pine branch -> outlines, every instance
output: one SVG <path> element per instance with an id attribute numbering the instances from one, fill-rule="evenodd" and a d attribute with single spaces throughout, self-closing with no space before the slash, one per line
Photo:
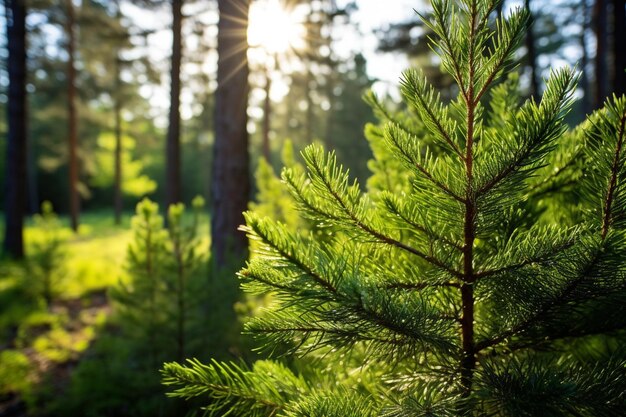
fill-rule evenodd
<path id="1" fill-rule="evenodd" d="M 369 396 L 365 395 L 354 389 L 348 389 L 341 386 L 331 391 L 322 393 L 316 392 L 294 405 L 292 409 L 284 415 L 287 417 L 375 417 L 379 416 L 379 405 Z"/>
<path id="2" fill-rule="evenodd" d="M 507 61 L 510 60 L 525 33 L 525 30 L 528 23 L 530 14 L 528 10 L 524 9 L 518 9 L 505 21 L 503 20 L 498 22 L 498 32 L 494 42 L 493 48 L 489 53 L 490 57 L 486 69 L 482 70 L 488 74 L 481 88 L 476 95 L 474 99 L 474 103 L 478 103 L 486 92 L 490 87 L 497 76 L 503 69 Z"/>
<path id="3" fill-rule="evenodd" d="M 257 361 L 253 369 L 249 369 L 244 365 L 239 365 L 232 363 L 221 363 L 214 360 L 209 365 L 205 365 L 196 360 L 187 360 L 187 366 L 176 363 L 165 363 L 161 371 L 164 385 L 175 388 L 167 396 L 188 399 L 207 396 L 211 401 L 205 408 L 205 416 L 223 416 L 234 415 L 244 417 L 260 417 L 273 416 L 287 407 L 289 402 L 311 390 L 303 379 L 296 376 L 282 365 L 267 361 Z"/>
<path id="4" fill-rule="evenodd" d="M 582 268 L 573 279 L 568 282 L 566 286 L 553 295 L 536 310 L 532 315 L 513 327 L 490 339 L 485 339 L 475 344 L 478 352 L 501 343 L 511 337 L 522 333 L 541 321 L 546 319 L 546 315 L 553 309 L 568 302 L 568 296 L 574 292 L 578 287 L 588 279 L 590 274 L 598 264 L 601 253 L 601 249 L 598 247 L 592 251 L 592 255 L 581 264 Z"/>
<path id="5" fill-rule="evenodd" d="M 626 106 L 619 122 L 619 126 L 617 134 L 617 139 L 615 149 L 615 154 L 611 168 L 611 172 L 608 189 L 604 205 L 604 212 L 601 235 L 602 239 L 605 239 L 609 229 L 612 213 L 611 213 L 614 196 L 616 189 L 618 174 L 622 167 L 620 166 L 622 149 L 626 122 Z"/>
<path id="6" fill-rule="evenodd" d="M 304 184 L 294 181 L 287 171 L 285 178 L 292 188 L 296 200 L 335 221 L 347 221 L 350 225 L 354 225 L 368 236 L 375 238 L 378 242 L 387 244 L 415 255 L 436 267 L 454 276 L 459 276 L 459 273 L 442 261 L 438 259 L 389 236 L 377 230 L 363 218 L 364 206 L 354 202 L 359 200 L 358 186 L 351 191 L 347 190 L 348 177 L 341 169 L 336 167 L 335 155 L 331 153 L 324 158 L 323 150 L 319 147 L 312 145 L 305 149 L 303 155 L 306 161 L 311 177 L 311 184 L 325 195 L 325 202 L 329 203 L 331 207 L 321 207 L 311 198 L 306 195 Z M 333 209 L 338 211 L 333 213 Z"/>
<path id="7" fill-rule="evenodd" d="M 258 336 L 263 335 L 269 338 L 266 347 L 273 350 L 277 346 L 291 347 L 289 351 L 294 353 L 308 344 L 307 352 L 327 346 L 334 348 L 349 349 L 358 343 L 365 343 L 370 354 L 378 358 L 393 358 L 397 360 L 425 355 L 429 352 L 448 352 L 455 349 L 450 334 L 454 320 L 427 305 L 422 297 L 406 297 L 396 299 L 374 287 L 361 284 L 352 293 L 346 292 L 338 302 L 327 305 L 321 305 L 312 300 L 302 300 L 296 304 L 277 306 L 260 318 L 249 321 L 246 325 L 246 330 Z"/>
<path id="8" fill-rule="evenodd" d="M 521 147 L 515 150 L 514 156 L 503 162 L 505 162 L 492 177 L 487 180 L 483 179 L 476 192 L 480 198 L 500 184 L 511 174 L 518 173 L 525 168 L 524 172 L 527 176 L 530 171 L 535 169 L 538 162 L 549 150 L 552 143 L 563 131 L 562 119 L 569 108 L 571 100 L 571 96 L 575 83 L 574 74 L 569 70 L 563 69 L 554 73 L 548 80 L 543 99 L 538 107 L 532 103 L 526 105 L 520 110 L 520 114 L 516 117 L 515 136 L 521 136 Z"/>
<path id="9" fill-rule="evenodd" d="M 317 273 L 314 268 L 307 262 L 311 259 L 301 255 L 301 248 L 311 248 L 312 242 L 304 242 L 297 236 L 295 236 L 286 230 L 284 226 L 274 223 L 267 219 L 260 219 L 252 213 L 248 212 L 244 214 L 247 226 L 242 227 L 241 230 L 246 231 L 251 239 L 260 239 L 281 257 L 309 275 L 321 287 L 331 293 L 338 292 L 334 285 Z"/>
<path id="10" fill-rule="evenodd" d="M 442 41 L 439 43 L 431 38 L 431 43 L 436 45 L 443 50 L 440 53 L 444 66 L 457 82 L 461 92 L 467 101 L 465 78 L 461 69 L 464 62 L 464 55 L 460 49 L 461 45 L 453 40 L 450 35 L 458 30 L 458 18 L 456 14 L 452 12 L 452 6 L 450 0 L 432 0 L 434 22 L 430 22 L 426 17 L 418 13 L 419 16 L 426 26 L 432 30 Z"/>
<path id="11" fill-rule="evenodd" d="M 386 209 L 389 210 L 392 217 L 398 217 L 417 231 L 422 233 L 427 236 L 430 241 L 433 242 L 440 241 L 460 252 L 463 250 L 462 246 L 458 243 L 446 237 L 436 233 L 431 229 L 409 216 L 411 215 L 406 211 L 405 207 L 401 207 L 401 204 L 398 198 L 394 195 L 390 193 L 384 192 L 381 197 L 381 199 L 385 204 Z"/>
<path id="12" fill-rule="evenodd" d="M 483 361 L 479 381 L 481 388 L 477 399 L 482 410 L 498 410 L 498 414 L 521 416 L 549 415 L 558 416 L 619 416 L 626 406 L 626 375 L 623 370 L 626 363 L 618 358 L 610 358 L 593 364 L 579 363 L 569 360 L 558 362 L 545 360 L 535 355 L 504 361 Z"/>
<path id="13" fill-rule="evenodd" d="M 534 227 L 525 232 L 514 233 L 502 248 L 497 248 L 497 255 L 490 253 L 486 256 L 496 260 L 491 269 L 486 268 L 476 273 L 476 279 L 491 277 L 518 271 L 528 266 L 549 266 L 558 263 L 560 257 L 567 256 L 564 252 L 574 247 L 581 235 L 581 228 L 577 227 L 564 229 L 555 227 Z"/>
<path id="14" fill-rule="evenodd" d="M 380 101 L 376 95 L 373 91 L 370 91 L 364 95 L 364 100 L 380 115 L 379 119 L 383 119 L 389 122 L 398 126 L 403 130 L 417 137 L 421 134 L 406 123 L 393 115 L 390 112 Z"/>
<path id="15" fill-rule="evenodd" d="M 456 129 L 456 124 L 448 115 L 448 111 L 440 100 L 440 96 L 428 82 L 424 74 L 417 70 L 408 70 L 403 75 L 401 82 L 401 89 L 406 101 L 414 105 L 418 113 L 422 118 L 426 127 L 435 135 L 435 137 L 442 141 L 463 161 L 464 157 L 454 138 Z"/>
<path id="16" fill-rule="evenodd" d="M 418 170 L 423 176 L 426 179 L 445 194 L 460 203 L 465 203 L 465 199 L 460 196 L 447 185 L 435 176 L 425 165 L 430 165 L 431 169 L 437 161 L 427 147 L 423 155 L 420 147 L 419 147 L 417 138 L 401 131 L 398 126 L 390 124 L 386 126 L 385 136 L 393 147 L 403 158 L 406 162 Z"/>

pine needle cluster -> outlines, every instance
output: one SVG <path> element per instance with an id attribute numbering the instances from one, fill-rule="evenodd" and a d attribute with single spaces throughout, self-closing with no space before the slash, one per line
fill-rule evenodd
<path id="1" fill-rule="evenodd" d="M 522 100 L 517 75 L 509 75 L 516 49 L 528 25 L 528 11 L 518 8 L 502 19 L 494 19 L 497 0 L 433 0 L 432 20 L 425 22 L 436 36 L 432 44 L 444 71 L 454 79 L 459 92 L 455 100 L 444 102 L 419 69 L 405 72 L 400 87 L 409 113 L 397 116 L 386 110 L 375 97 L 369 97 L 385 126 L 367 128 L 375 159 L 370 165 L 374 173 L 366 193 L 331 154 L 314 145 L 303 151 L 306 171 L 285 168 L 282 177 L 302 216 L 331 231 L 326 239 L 247 212 L 245 229 L 258 251 L 240 274 L 245 290 L 253 294 L 273 293 L 275 302 L 263 315 L 250 320 L 246 326 L 268 351 L 316 357 L 312 367 L 333 369 L 334 375 L 306 371 L 306 379 L 275 361 L 260 362 L 251 368 L 235 363 L 167 363 L 163 368 L 164 384 L 172 386 L 171 396 L 207 398 L 207 416 L 620 416 L 626 409 L 626 355 L 621 345 L 626 327 L 626 152 L 625 147 L 626 97 L 614 97 L 577 129 L 569 130 L 563 120 L 571 108 L 577 77 L 571 68 L 553 69 L 540 101 Z"/>

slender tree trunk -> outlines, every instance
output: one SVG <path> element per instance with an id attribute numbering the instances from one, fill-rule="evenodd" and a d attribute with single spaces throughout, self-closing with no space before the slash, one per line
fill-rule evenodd
<path id="1" fill-rule="evenodd" d="M 313 134 L 314 114 L 313 107 L 312 88 L 313 74 L 311 68 L 311 62 L 310 59 L 307 65 L 305 81 L 306 107 L 305 132 L 306 144 L 311 144 L 313 141 Z"/>
<path id="2" fill-rule="evenodd" d="M 595 85 L 596 83 L 594 102 L 594 108 L 601 108 L 607 95 L 608 82 L 607 77 L 608 66 L 607 61 L 607 7 L 606 0 L 596 0 L 594 7 L 593 25 L 597 44 L 596 48 L 595 67 Z"/>
<path id="3" fill-rule="evenodd" d="M 328 107 L 326 110 L 326 122 L 324 138 L 324 143 L 327 149 L 333 149 L 333 140 L 332 135 L 334 124 L 334 119 L 333 115 L 334 104 L 335 74 L 338 72 L 333 57 L 333 31 L 334 17 L 337 10 L 337 6 L 335 0 L 330 0 L 325 4 L 327 8 L 324 14 L 325 22 L 327 29 L 326 34 L 323 39 L 324 45 L 328 47 L 329 53 L 327 63 L 329 70 L 325 82 L 325 90 L 326 98 L 328 101 Z"/>
<path id="4" fill-rule="evenodd" d="M 119 58 L 116 56 L 116 79 L 115 83 L 116 87 L 116 91 L 114 95 L 114 125 L 115 139 L 114 162 L 114 200 L 115 224 L 117 225 L 121 224 L 121 219 L 123 207 L 122 190 L 122 138 L 121 115 L 121 99 L 119 93 L 119 89 L 121 88 L 120 73 L 120 65 Z"/>
<path id="5" fill-rule="evenodd" d="M 475 34 L 474 30 L 477 13 L 476 9 L 471 11 L 471 17 L 470 48 L 468 52 L 468 87 L 466 93 L 467 114 L 466 119 L 467 136 L 465 154 L 466 187 L 465 198 L 463 261 L 463 281 L 461 287 L 462 312 L 461 321 L 462 357 L 460 363 L 461 384 L 464 397 L 469 397 L 472 391 L 474 371 L 476 366 L 476 350 L 474 328 L 474 309 L 475 305 L 474 286 L 476 279 L 474 268 L 473 248 L 476 237 L 477 204 L 474 189 L 474 172 L 473 168 L 474 152 L 474 138 L 476 115 L 475 93 L 474 89 L 475 77 L 475 61 L 477 52 L 473 46 Z"/>
<path id="6" fill-rule="evenodd" d="M 245 258 L 247 251 L 247 240 L 244 234 L 236 229 L 244 222 L 242 213 L 247 207 L 250 190 L 247 117 L 248 94 L 249 90 L 248 79 L 249 70 L 247 56 L 247 31 L 250 0 L 218 0 L 220 17 L 218 25 L 218 85 L 216 93 L 215 138 L 213 166 L 212 187 L 213 208 L 212 213 L 212 242 L 213 262 L 217 268 L 226 267 L 229 261 L 239 261 Z"/>
<path id="7" fill-rule="evenodd" d="M 613 92 L 619 96 L 626 93 L 626 36 L 626 0 L 613 0 L 614 8 L 613 42 L 614 60 L 614 81 Z"/>
<path id="8" fill-rule="evenodd" d="M 271 86 L 271 76 L 270 71 L 266 68 L 265 75 L 265 94 L 263 110 L 262 149 L 263 155 L 267 162 L 270 162 L 271 155 L 270 150 L 269 136 L 271 129 L 271 100 L 270 96 Z"/>
<path id="9" fill-rule="evenodd" d="M 588 13 L 587 0 L 583 0 L 581 3 L 582 18 L 583 20 L 581 25 L 582 29 L 580 35 L 580 44 L 582 56 L 581 59 L 581 78 L 580 85 L 583 91 L 582 106 L 583 114 L 585 115 L 590 114 L 592 110 L 591 101 L 591 95 L 588 71 L 589 60 L 586 39 L 586 35 L 588 28 Z"/>
<path id="10" fill-rule="evenodd" d="M 182 54 L 182 10 L 183 0 L 172 0 L 172 13 L 173 17 L 172 30 L 173 39 L 171 65 L 170 107 L 166 149 L 166 210 L 169 205 L 177 203 L 181 201 L 181 177 L 180 120 L 180 92 L 181 88 L 180 73 Z"/>
<path id="11" fill-rule="evenodd" d="M 539 92 L 539 83 L 537 71 L 537 60 L 534 34 L 533 30 L 534 22 L 534 18 L 531 11 L 530 4 L 530 0 L 525 0 L 525 8 L 532 14 L 527 29 L 525 42 L 527 50 L 527 62 L 530 69 L 531 76 L 530 89 L 530 96 L 536 98 L 538 97 Z"/>
<path id="12" fill-rule="evenodd" d="M 114 68 L 115 72 L 114 87 L 115 91 L 113 96 L 114 102 L 114 129 L 115 139 L 114 162 L 114 220 L 116 225 L 120 225 L 123 208 L 122 185 L 123 168 L 122 165 L 122 153 L 123 149 L 122 136 L 122 120 L 121 116 L 122 108 L 122 100 L 121 91 L 122 87 L 121 74 L 121 67 L 122 63 L 118 52 L 115 52 L 115 57 Z M 116 10 L 116 18 L 120 21 L 122 18 L 120 0 L 115 0 Z"/>
<path id="13" fill-rule="evenodd" d="M 8 61 L 7 67 L 9 80 L 8 94 L 9 98 L 7 115 L 8 121 L 5 197 L 5 222 L 4 253 L 18 260 L 24 256 L 23 233 L 23 219 L 26 205 L 27 129 L 26 60 L 26 8 L 23 0 L 5 0 L 7 31 Z"/>
<path id="14" fill-rule="evenodd" d="M 78 148 L 77 119 L 75 78 L 76 80 L 75 59 L 75 21 L 74 8 L 72 0 L 66 0 L 67 17 L 66 28 L 68 39 L 68 66 L 67 70 L 68 106 L 68 122 L 69 136 L 68 140 L 69 148 L 69 158 L 68 162 L 69 174 L 70 212 L 71 226 L 73 231 L 77 232 L 79 223 L 80 201 L 78 190 L 79 176 L 77 148 Z"/>

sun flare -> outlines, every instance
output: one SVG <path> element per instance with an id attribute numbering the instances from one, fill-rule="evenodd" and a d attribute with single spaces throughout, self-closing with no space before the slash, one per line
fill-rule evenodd
<path id="1" fill-rule="evenodd" d="M 250 10 L 248 34 L 248 41 L 251 48 L 262 48 L 268 55 L 282 54 L 294 49 L 300 49 L 304 43 L 305 30 L 303 25 L 296 14 L 293 10 L 289 10 L 282 6 L 280 0 L 264 0 L 253 3 Z"/>

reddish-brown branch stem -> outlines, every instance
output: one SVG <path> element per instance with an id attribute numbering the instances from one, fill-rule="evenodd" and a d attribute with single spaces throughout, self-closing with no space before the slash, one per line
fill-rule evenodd
<path id="1" fill-rule="evenodd" d="M 466 96 L 467 112 L 467 136 L 465 162 L 467 181 L 465 204 L 464 232 L 463 283 L 461 287 L 462 315 L 461 322 L 462 344 L 463 356 L 461 360 L 461 384 L 463 388 L 463 396 L 469 396 L 471 392 L 473 375 L 476 362 L 476 357 L 474 341 L 474 290 L 473 286 L 475 279 L 473 264 L 473 248 L 475 237 L 475 226 L 476 208 L 475 195 L 473 191 L 473 150 L 475 113 L 476 107 L 474 85 L 475 71 L 474 64 L 474 43 L 476 19 L 476 5 L 474 1 L 472 5 L 470 25 L 470 45 L 468 61 L 469 72 Z"/>
<path id="2" fill-rule="evenodd" d="M 608 190 L 604 206 L 604 214 L 603 218 L 601 236 L 604 241 L 608 233 L 611 220 L 611 208 L 614 198 L 615 189 L 617 184 L 617 178 L 619 169 L 619 165 L 623 141 L 626 119 L 626 114 L 624 114 L 621 119 L 615 153 L 611 170 L 611 178 L 610 178 Z"/>

